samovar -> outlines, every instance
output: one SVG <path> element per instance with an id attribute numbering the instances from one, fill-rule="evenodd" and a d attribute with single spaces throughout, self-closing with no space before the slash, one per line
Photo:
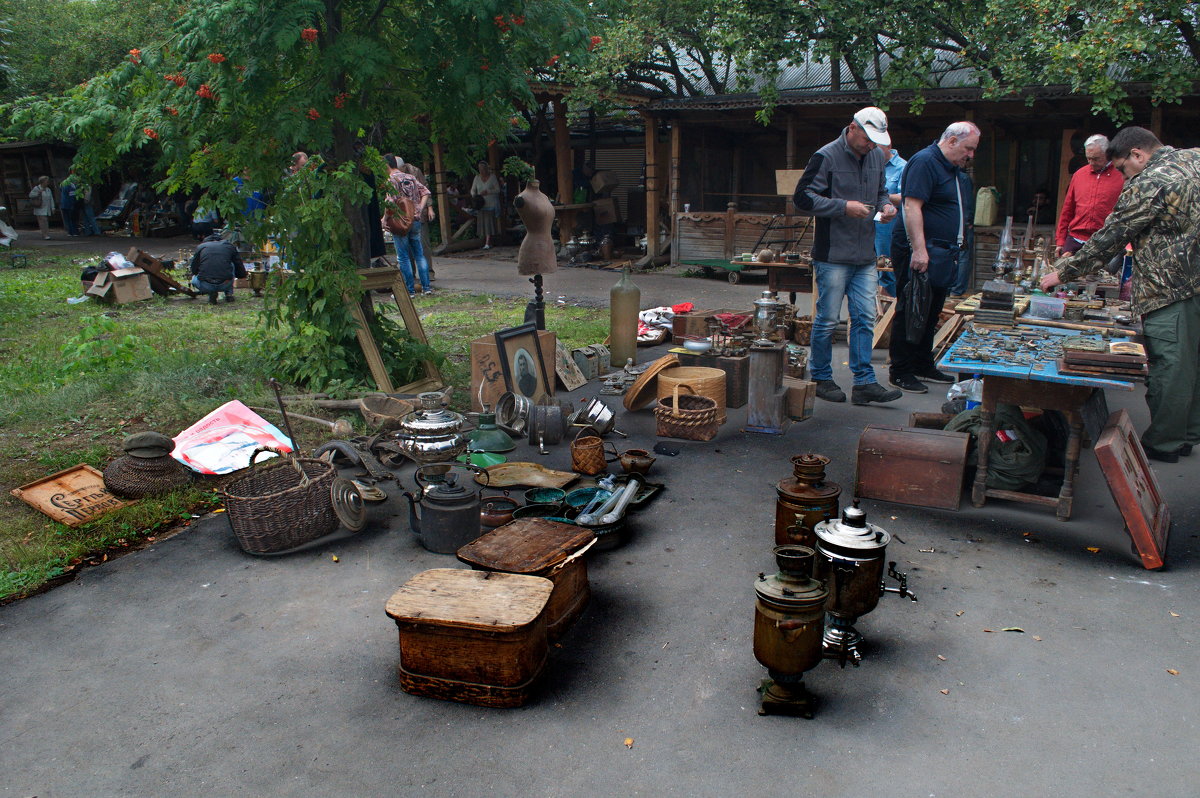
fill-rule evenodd
<path id="1" fill-rule="evenodd" d="M 759 714 L 799 715 L 808 718 L 813 716 L 814 700 L 803 683 L 804 673 L 819 664 L 822 658 L 822 639 L 827 591 L 820 582 L 811 577 L 816 553 L 809 547 L 789 545 L 775 547 L 774 552 L 779 572 L 769 577 L 760 573 L 755 586 L 756 597 L 753 648 L 756 659 L 767 668 L 769 677 L 758 687 L 762 697 Z"/>
<path id="2" fill-rule="evenodd" d="M 754 301 L 755 310 L 754 317 L 754 325 L 760 337 L 753 342 L 754 347 L 767 347 L 772 346 L 771 336 L 779 323 L 783 307 L 776 294 L 769 290 L 764 290 L 759 298 Z"/>
<path id="3" fill-rule="evenodd" d="M 777 545 L 793 544 L 815 547 L 816 537 L 813 530 L 816 524 L 837 517 L 839 508 L 840 485 L 825 480 L 826 468 L 831 459 L 826 456 L 811 453 L 792 456 L 793 476 L 777 482 L 776 489 L 778 494 L 775 524 L 775 541 Z"/>
<path id="4" fill-rule="evenodd" d="M 443 394 L 438 392 L 425 392 L 417 395 L 422 407 L 401 418 L 399 430 L 391 435 L 399 451 L 419 465 L 435 463 L 451 463 L 468 449 L 469 439 L 463 432 L 464 416 L 442 407 Z"/>
<path id="5" fill-rule="evenodd" d="M 884 592 L 892 592 L 916 602 L 916 596 L 907 589 L 907 576 L 895 570 L 895 561 L 887 563 L 887 576 L 897 580 L 899 587 L 884 587 L 884 554 L 892 536 L 881 527 L 868 523 L 856 499 L 852 505 L 843 510 L 841 519 L 826 520 L 815 525 L 818 557 L 815 571 L 817 578 L 824 580 L 830 595 L 826 607 L 830 620 L 824 632 L 824 656 L 838 659 L 843 668 L 848 660 L 857 666 L 861 659 L 860 645 L 864 639 L 854 626 L 855 621 L 874 610 Z"/>

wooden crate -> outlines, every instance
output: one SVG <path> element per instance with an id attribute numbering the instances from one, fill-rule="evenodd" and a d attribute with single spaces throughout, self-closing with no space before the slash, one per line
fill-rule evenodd
<path id="1" fill-rule="evenodd" d="M 516 519 L 499 527 L 458 550 L 457 558 L 475 569 L 546 577 L 555 585 L 546 609 L 546 626 L 549 639 L 554 640 L 561 636 L 583 611 L 590 596 L 586 560 L 581 556 L 574 556 L 596 539 L 592 529 L 537 518 Z"/>
<path id="2" fill-rule="evenodd" d="M 507 390 L 497 347 L 493 335 L 487 335 L 476 339 L 470 343 L 471 377 L 471 408 L 476 411 L 483 411 L 482 403 L 494 409 L 498 399 Z M 555 390 L 557 336 L 554 331 L 538 331 L 538 337 L 542 363 L 545 370 L 547 395 L 553 397 Z"/>
<path id="3" fill-rule="evenodd" d="M 399 627 L 400 685 L 408 693 L 490 707 L 515 707 L 526 703 L 536 680 L 544 668 L 548 647 L 544 612 L 555 585 L 543 577 L 498 572 L 454 569 L 432 569 L 414 576 L 387 601 L 386 611 Z"/>
<path id="4" fill-rule="evenodd" d="M 102 472 L 89 465 L 80 464 L 11 490 L 11 494 L 19 498 L 53 519 L 70 527 L 78 526 L 114 509 L 126 506 L 131 503 L 112 494 L 104 484 Z"/>
<path id="5" fill-rule="evenodd" d="M 957 510 L 960 504 L 968 448 L 970 437 L 967 433 L 884 425 L 868 425 L 860 437 L 858 446 L 855 491 L 855 496 L 918 506 Z"/>

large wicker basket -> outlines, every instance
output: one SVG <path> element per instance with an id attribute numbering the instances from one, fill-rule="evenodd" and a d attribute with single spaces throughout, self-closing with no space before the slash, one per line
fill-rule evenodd
<path id="1" fill-rule="evenodd" d="M 298 457 L 287 455 L 261 465 L 254 465 L 254 459 L 264 450 L 258 450 L 251 459 L 251 473 L 230 483 L 220 491 L 234 534 L 244 551 L 254 554 L 270 554 L 291 549 L 333 532 L 339 524 L 333 505 L 331 489 L 337 473 L 333 464 L 320 459 Z"/>
<path id="2" fill-rule="evenodd" d="M 663 370 L 658 376 L 657 385 L 657 397 L 659 401 L 673 394 L 676 385 L 688 385 L 696 395 L 710 398 L 716 402 L 718 413 L 718 424 L 724 424 L 726 420 L 726 372 L 719 368 L 692 366 L 678 366 Z"/>
<path id="3" fill-rule="evenodd" d="M 657 424 L 656 434 L 661 437 L 671 437 L 699 441 L 710 441 L 717 435 L 720 425 L 716 403 L 713 399 L 695 394 L 690 385 L 678 384 L 674 387 L 672 396 L 661 399 L 654 411 Z M 690 394 L 679 394 L 680 388 L 693 392 Z"/>

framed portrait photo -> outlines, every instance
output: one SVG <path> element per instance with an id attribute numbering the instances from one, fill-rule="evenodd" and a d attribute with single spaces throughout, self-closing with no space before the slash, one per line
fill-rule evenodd
<path id="1" fill-rule="evenodd" d="M 536 324 L 531 322 L 519 326 L 498 331 L 494 335 L 505 382 L 507 389 L 515 394 L 526 397 L 536 404 L 549 394 L 549 378 L 544 368 Z"/>

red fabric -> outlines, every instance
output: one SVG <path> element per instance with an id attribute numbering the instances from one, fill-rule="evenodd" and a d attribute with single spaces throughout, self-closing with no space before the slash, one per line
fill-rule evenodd
<path id="1" fill-rule="evenodd" d="M 723 314 L 716 314 L 715 318 L 723 324 L 728 330 L 736 330 L 744 325 L 750 320 L 751 316 L 746 314 L 721 313 Z"/>
<path id="2" fill-rule="evenodd" d="M 1056 245 L 1064 247 L 1069 236 L 1086 242 L 1102 226 L 1114 207 L 1124 185 L 1124 176 L 1109 163 L 1100 173 L 1094 172 L 1089 164 L 1074 172 L 1066 194 L 1056 233 Z"/>
<path id="3" fill-rule="evenodd" d="M 684 302 L 671 307 L 672 313 L 687 313 L 694 310 L 694 304 L 690 302 Z"/>

